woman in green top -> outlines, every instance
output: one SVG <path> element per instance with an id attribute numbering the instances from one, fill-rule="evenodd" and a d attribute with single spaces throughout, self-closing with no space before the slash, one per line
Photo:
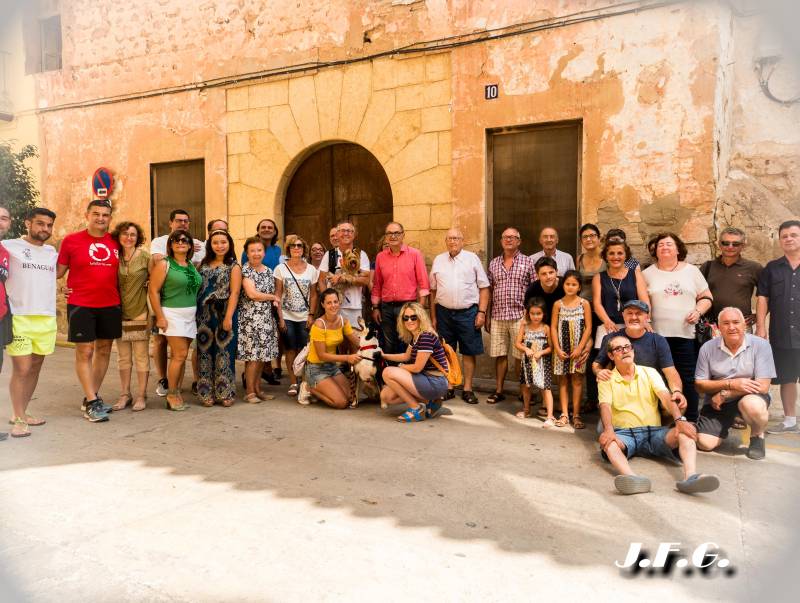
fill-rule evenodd
<path id="1" fill-rule="evenodd" d="M 183 230 L 176 230 L 170 234 L 167 240 L 167 257 L 154 265 L 150 278 L 149 297 L 159 332 L 166 337 L 171 354 L 167 370 L 168 388 L 166 407 L 171 410 L 182 411 L 187 408 L 181 396 L 181 385 L 189 347 L 197 332 L 196 320 L 197 294 L 203 279 L 190 261 L 193 253 L 193 241 L 190 234 Z"/>
<path id="2" fill-rule="evenodd" d="M 116 340 L 121 387 L 121 394 L 113 409 L 119 412 L 132 402 L 134 411 L 144 410 L 146 406 L 146 393 L 149 374 L 149 338 L 147 296 L 147 286 L 149 275 L 150 254 L 141 248 L 144 241 L 144 234 L 140 226 L 132 222 L 125 221 L 119 223 L 111 235 L 120 245 L 118 277 L 122 309 L 122 337 Z M 135 362 L 138 381 L 137 395 L 134 399 L 131 394 L 132 367 Z"/>

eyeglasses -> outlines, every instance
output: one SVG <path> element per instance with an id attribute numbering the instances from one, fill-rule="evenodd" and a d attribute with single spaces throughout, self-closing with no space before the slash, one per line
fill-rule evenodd
<path id="1" fill-rule="evenodd" d="M 624 353 L 632 350 L 632 345 L 630 344 L 623 344 L 625 345 L 616 346 L 611 348 L 611 352 L 614 353 Z"/>
<path id="2" fill-rule="evenodd" d="M 581 239 L 586 240 L 597 238 L 599 236 L 595 233 L 588 233 L 586 234 L 581 235 Z"/>
<path id="3" fill-rule="evenodd" d="M 287 246 L 290 248 L 303 248 L 305 244 L 301 243 L 291 243 Z"/>
<path id="4" fill-rule="evenodd" d="M 727 247 L 740 247 L 744 244 L 740 241 L 720 241 L 720 246 Z"/>
<path id="5" fill-rule="evenodd" d="M 515 240 L 519 240 L 520 238 L 519 236 L 515 235 L 504 235 L 500 238 L 503 240 L 510 240 L 508 241 Z"/>
<path id="6" fill-rule="evenodd" d="M 446 237 L 446 241 L 458 241 L 463 240 L 463 237 L 449 236 L 450 237 Z"/>
<path id="7" fill-rule="evenodd" d="M 177 217 L 173 219 L 173 222 L 178 223 L 184 223 L 188 224 L 190 221 L 187 217 L 186 219 L 182 218 L 177 218 Z"/>
<path id="8" fill-rule="evenodd" d="M 384 234 L 388 237 L 397 237 L 401 236 L 404 232 L 405 231 L 389 231 L 391 232 L 387 232 Z"/>
<path id="9" fill-rule="evenodd" d="M 353 229 L 339 228 L 338 231 L 340 233 L 353 233 L 356 231 Z"/>
<path id="10" fill-rule="evenodd" d="M 414 314 L 412 315 L 406 315 L 402 316 L 402 320 L 403 322 L 414 321 L 418 321 L 419 319 L 418 315 Z"/>
<path id="11" fill-rule="evenodd" d="M 190 244 L 191 241 L 188 238 L 184 237 L 179 237 L 172 241 L 176 244 Z"/>

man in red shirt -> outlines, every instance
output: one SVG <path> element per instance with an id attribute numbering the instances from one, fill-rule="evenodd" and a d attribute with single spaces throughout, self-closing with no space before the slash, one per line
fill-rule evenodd
<path id="1" fill-rule="evenodd" d="M 375 263 L 374 282 L 371 297 L 373 308 L 373 319 L 382 326 L 385 342 L 385 353 L 402 353 L 406 345 L 399 341 L 397 330 L 397 319 L 403 305 L 407 302 L 416 301 L 426 307 L 430 291 L 426 265 L 421 252 L 404 244 L 404 228 L 399 222 L 390 222 L 385 229 L 385 239 L 389 247 L 378 253 Z"/>
<path id="2" fill-rule="evenodd" d="M 107 200 L 94 200 L 88 205 L 86 214 L 88 229 L 67 235 L 61 242 L 58 259 L 57 277 L 61 278 L 69 271 L 67 279 L 68 341 L 76 343 L 76 372 L 85 396 L 82 408 L 85 418 L 92 422 L 107 421 L 111 407 L 105 404 L 98 393 L 108 368 L 113 340 L 122 336 L 121 302 L 118 287 L 119 246 L 108 233 L 111 220 L 111 206 Z"/>

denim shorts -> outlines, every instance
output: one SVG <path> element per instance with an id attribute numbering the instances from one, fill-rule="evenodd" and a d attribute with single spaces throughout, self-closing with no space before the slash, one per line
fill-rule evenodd
<path id="1" fill-rule="evenodd" d="M 678 448 L 673 449 L 664 441 L 670 428 L 661 426 L 644 426 L 632 428 L 614 428 L 617 437 L 626 447 L 625 451 L 628 459 L 637 456 L 663 457 L 672 460 L 680 460 L 678 453 Z M 607 460 L 607 456 L 602 452 L 603 458 Z"/>
<path id="2" fill-rule="evenodd" d="M 334 377 L 342 372 L 338 365 L 330 362 L 316 363 L 306 362 L 305 377 L 307 383 L 310 388 L 313 388 L 326 379 Z"/>
<path id="3" fill-rule="evenodd" d="M 426 400 L 435 400 L 446 395 L 448 387 L 448 381 L 443 375 L 433 375 L 422 372 L 412 374 L 412 380 L 415 388 L 422 398 Z"/>
<path id="4" fill-rule="evenodd" d="M 477 356 L 485 353 L 480 329 L 475 328 L 474 323 L 478 309 L 477 304 L 463 310 L 452 310 L 436 304 L 437 329 L 438 335 L 455 349 L 468 356 Z"/>
<path id="5" fill-rule="evenodd" d="M 284 320 L 287 328 L 286 332 L 282 333 L 283 341 L 286 349 L 300 351 L 308 342 L 309 332 L 306 326 L 306 321 L 300 322 L 296 321 Z"/>

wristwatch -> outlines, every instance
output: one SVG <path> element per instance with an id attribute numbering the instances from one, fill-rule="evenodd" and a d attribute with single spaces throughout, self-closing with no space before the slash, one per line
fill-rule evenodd
<path id="1" fill-rule="evenodd" d="M 675 420 L 676 422 L 681 421 L 687 422 L 688 421 L 686 417 L 682 415 L 676 419 Z"/>

